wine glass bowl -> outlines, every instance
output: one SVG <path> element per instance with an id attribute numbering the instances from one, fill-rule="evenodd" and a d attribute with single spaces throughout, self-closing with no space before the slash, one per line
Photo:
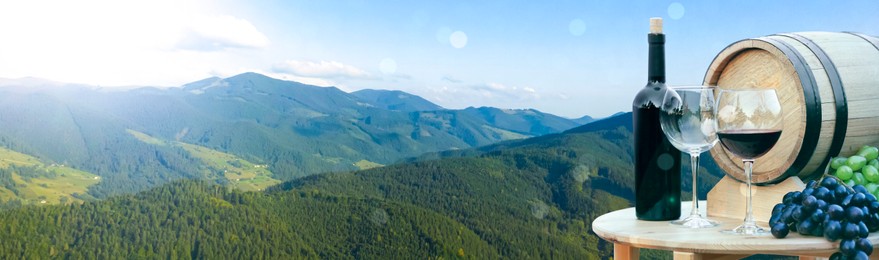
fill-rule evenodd
<path id="1" fill-rule="evenodd" d="M 729 233 L 751 235 L 763 235 L 768 234 L 767 229 L 758 226 L 753 219 L 751 185 L 752 173 L 755 160 L 770 151 L 781 135 L 783 127 L 782 109 L 774 89 L 721 89 L 717 101 L 717 135 L 723 147 L 732 154 L 742 158 L 748 190 L 746 197 L 746 215 L 743 224 L 727 232 Z"/>
<path id="2" fill-rule="evenodd" d="M 714 87 L 700 86 L 686 86 L 684 87 L 673 87 L 666 91 L 661 108 L 660 117 L 661 128 L 668 139 L 678 150 L 689 154 L 691 159 L 692 187 L 692 209 L 690 215 L 682 219 L 670 222 L 674 224 L 692 228 L 706 228 L 716 226 L 720 224 L 703 216 L 699 213 L 697 185 L 698 161 L 700 154 L 710 150 L 717 142 L 715 115 Z"/>

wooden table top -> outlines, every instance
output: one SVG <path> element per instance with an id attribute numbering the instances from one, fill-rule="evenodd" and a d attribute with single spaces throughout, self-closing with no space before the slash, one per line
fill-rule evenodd
<path id="1" fill-rule="evenodd" d="M 839 242 L 829 242 L 822 237 L 802 236 L 792 231 L 785 239 L 777 239 L 770 235 L 764 236 L 752 236 L 725 234 L 720 231 L 731 229 L 741 224 L 743 220 L 717 217 L 712 217 L 713 220 L 720 221 L 721 225 L 713 228 L 693 229 L 673 225 L 668 221 L 641 221 L 636 219 L 634 208 L 627 208 L 605 214 L 595 219 L 592 228 L 595 233 L 602 238 L 614 243 L 620 243 L 636 247 L 705 254 L 729 254 L 736 255 L 769 254 L 815 256 L 827 256 L 837 250 Z M 691 201 L 682 202 L 682 214 L 686 215 L 690 213 Z M 868 238 L 875 246 L 879 241 L 879 235 L 872 233 Z M 705 214 L 705 201 L 700 201 L 700 210 Z M 757 223 L 761 226 L 766 227 L 766 223 Z"/>

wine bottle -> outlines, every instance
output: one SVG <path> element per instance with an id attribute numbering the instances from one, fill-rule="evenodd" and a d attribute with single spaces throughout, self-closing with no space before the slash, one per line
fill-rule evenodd
<path id="1" fill-rule="evenodd" d="M 635 171 L 635 202 L 637 218 L 641 220 L 674 220 L 680 217 L 681 206 L 680 202 L 681 184 L 681 154 L 669 141 L 663 133 L 660 125 L 659 114 L 665 92 L 669 90 L 665 83 L 665 56 L 664 52 L 665 36 L 662 32 L 662 18 L 651 18 L 650 23 L 648 62 L 648 83 L 636 96 L 633 102 L 633 123 Z"/>

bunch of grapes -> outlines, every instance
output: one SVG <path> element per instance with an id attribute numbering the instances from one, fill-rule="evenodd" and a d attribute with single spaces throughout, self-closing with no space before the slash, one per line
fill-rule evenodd
<path id="1" fill-rule="evenodd" d="M 879 148 L 871 146 L 862 146 L 856 154 L 849 157 L 836 157 L 831 160 L 830 166 L 833 170 L 833 175 L 837 177 L 847 185 L 851 187 L 858 185 L 864 185 L 870 193 L 875 196 L 879 196 Z"/>
<path id="2" fill-rule="evenodd" d="M 772 235 L 778 238 L 785 238 L 791 231 L 807 236 L 822 236 L 829 241 L 834 242 L 841 239 L 839 251 L 832 255 L 830 259 L 867 259 L 873 250 L 873 246 L 867 238 L 870 232 L 879 231 L 879 200 L 862 185 L 856 185 L 851 188 L 832 176 L 826 176 L 819 181 L 810 181 L 803 191 L 795 191 L 787 193 L 783 198 L 783 202 L 774 206 L 769 223 Z"/>

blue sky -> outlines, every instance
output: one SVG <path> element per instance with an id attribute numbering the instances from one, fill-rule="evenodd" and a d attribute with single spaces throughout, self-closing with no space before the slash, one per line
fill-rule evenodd
<path id="1" fill-rule="evenodd" d="M 250 70 L 278 78 L 353 91 L 366 88 L 397 89 L 416 94 L 447 108 L 490 106 L 505 108 L 531 108 L 568 117 L 590 116 L 601 117 L 630 109 L 631 99 L 646 81 L 646 37 L 649 17 L 663 17 L 667 36 L 667 72 L 669 84 L 699 84 L 709 63 L 720 50 L 737 40 L 776 33 L 804 31 L 854 31 L 879 36 L 879 1 L 355 1 L 286 1 L 268 0 L 246 1 L 119 1 L 97 0 L 73 1 L 40 1 L 0 2 L 0 78 L 38 77 L 58 81 L 107 86 L 176 86 L 211 76 L 227 77 Z"/>

